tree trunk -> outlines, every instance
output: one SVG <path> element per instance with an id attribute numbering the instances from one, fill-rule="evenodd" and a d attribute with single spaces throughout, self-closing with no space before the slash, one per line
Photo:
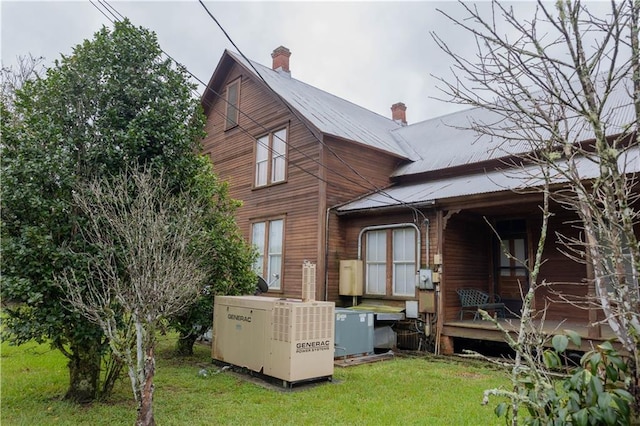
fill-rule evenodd
<path id="1" fill-rule="evenodd" d="M 125 364 L 122 360 L 117 358 L 112 352 L 109 356 L 103 357 L 104 364 L 102 370 L 105 372 L 103 380 L 101 384 L 101 388 L 98 395 L 99 399 L 107 399 L 112 393 L 116 382 L 120 377 Z"/>
<path id="2" fill-rule="evenodd" d="M 136 422 L 136 426 L 155 426 L 155 421 L 153 411 L 153 396 L 154 386 L 153 382 L 155 370 L 154 346 L 151 346 L 146 349 L 144 371 L 144 383 L 142 384 L 141 397 L 139 404 L 138 414 Z"/>
<path id="3" fill-rule="evenodd" d="M 178 339 L 176 346 L 176 351 L 178 355 L 183 356 L 188 356 L 193 355 L 193 348 L 196 341 L 198 337 L 196 333 L 192 333 L 192 332 L 187 335 L 181 333 Z"/>
<path id="4" fill-rule="evenodd" d="M 89 341 L 82 344 L 75 344 L 70 347 L 70 359 L 68 365 L 70 377 L 70 386 L 64 398 L 75 402 L 84 403 L 95 400 L 98 395 L 98 390 L 100 375 L 101 356 L 98 343 Z"/>

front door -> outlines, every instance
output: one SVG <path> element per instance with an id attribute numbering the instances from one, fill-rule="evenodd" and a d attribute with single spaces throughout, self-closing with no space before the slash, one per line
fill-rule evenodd
<path id="1" fill-rule="evenodd" d="M 505 304 L 510 312 L 519 315 L 522 307 L 522 297 L 528 290 L 528 274 L 526 265 L 528 261 L 526 230 L 526 222 L 523 220 L 509 220 L 495 223 L 500 239 L 496 239 L 496 260 L 495 264 L 497 268 L 495 275 L 496 279 L 496 292 Z"/>

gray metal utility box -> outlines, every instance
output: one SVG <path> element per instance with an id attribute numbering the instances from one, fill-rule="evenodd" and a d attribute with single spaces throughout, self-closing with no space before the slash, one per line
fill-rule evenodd
<path id="1" fill-rule="evenodd" d="M 335 308 L 335 352 L 334 357 L 339 358 L 373 354 L 374 352 L 374 314 L 370 312 L 353 310 L 340 308 Z"/>

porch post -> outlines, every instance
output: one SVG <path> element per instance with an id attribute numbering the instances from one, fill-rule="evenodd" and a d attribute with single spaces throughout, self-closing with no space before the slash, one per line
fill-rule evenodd
<path id="1" fill-rule="evenodd" d="M 598 322 L 598 311 L 593 302 L 596 296 L 594 274 L 591 258 L 588 250 L 585 250 L 585 255 L 587 271 L 587 289 L 588 311 L 588 317 L 589 323 L 587 327 L 587 337 L 592 338 L 601 338 L 601 326 Z"/>
<path id="2" fill-rule="evenodd" d="M 436 354 L 453 354 L 453 340 L 449 337 L 443 337 L 442 333 L 445 317 L 443 284 L 444 280 L 444 275 L 443 273 L 444 265 L 440 265 L 439 269 L 440 275 L 440 282 L 435 285 L 437 302 L 436 303 L 437 308 L 436 339 Z M 444 229 L 443 230 L 444 223 L 442 210 L 436 210 L 436 229 L 437 241 L 435 248 L 434 255 L 437 254 L 442 255 L 443 251 Z"/>

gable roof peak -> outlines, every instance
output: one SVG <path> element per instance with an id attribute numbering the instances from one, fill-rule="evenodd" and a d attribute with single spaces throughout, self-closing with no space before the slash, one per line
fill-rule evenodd
<path id="1" fill-rule="evenodd" d="M 229 60 L 239 65 L 250 75 L 255 77 L 298 114 L 323 134 L 363 144 L 377 150 L 385 151 L 401 159 L 410 159 L 415 151 L 406 152 L 405 144 L 397 141 L 390 131 L 400 128 L 400 124 L 388 118 L 291 77 L 290 73 L 280 70 L 275 70 L 248 59 L 239 54 L 226 49 L 221 62 Z M 222 69 L 217 68 L 212 77 L 212 82 L 218 72 L 225 73 Z M 219 80 L 223 81 L 223 76 L 219 75 Z"/>

